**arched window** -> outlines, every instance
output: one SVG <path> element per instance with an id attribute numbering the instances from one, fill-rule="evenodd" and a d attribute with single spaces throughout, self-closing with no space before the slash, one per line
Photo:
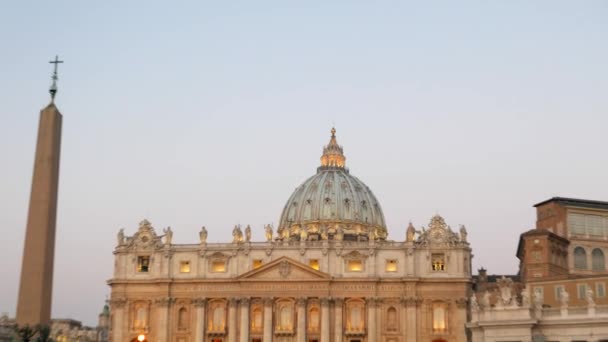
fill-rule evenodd
<path id="1" fill-rule="evenodd" d="M 587 269 L 587 265 L 586 252 L 584 248 L 580 247 L 576 247 L 574 250 L 574 268 L 579 269 Z"/>
<path id="2" fill-rule="evenodd" d="M 183 330 L 187 329 L 188 327 L 188 313 L 186 308 L 181 308 L 178 312 L 178 329 Z"/>
<path id="3" fill-rule="evenodd" d="M 390 307 L 387 311 L 387 330 L 390 331 L 397 331 L 397 312 L 395 308 L 394 307 Z"/>
<path id="4" fill-rule="evenodd" d="M 312 331 L 319 331 L 319 325 L 320 317 L 319 308 L 317 307 L 312 307 L 309 311 L 309 330 Z"/>
<path id="5" fill-rule="evenodd" d="M 262 331 L 263 325 L 263 315 L 262 308 L 260 307 L 255 307 L 252 314 L 253 318 L 251 321 L 251 326 L 253 331 L 257 332 Z"/>
<path id="6" fill-rule="evenodd" d="M 433 309 L 433 331 L 436 332 L 442 332 L 446 331 L 446 312 L 444 307 L 442 306 L 438 306 Z"/>
<path id="7" fill-rule="evenodd" d="M 592 251 L 592 270 L 595 271 L 604 271 L 605 269 L 605 258 L 604 254 L 602 250 L 598 248 L 597 248 Z"/>
<path id="8" fill-rule="evenodd" d="M 141 328 L 145 328 L 147 325 L 147 311 L 145 307 L 141 306 L 140 306 L 136 309 L 136 313 L 134 323 L 134 328 L 141 329 Z"/>
<path id="9" fill-rule="evenodd" d="M 288 306 L 283 306 L 280 311 L 280 326 L 281 330 L 291 330 L 292 326 L 292 311 L 290 307 Z"/>
<path id="10" fill-rule="evenodd" d="M 212 314 L 209 320 L 209 324 L 208 329 L 211 332 L 223 332 L 225 327 L 225 310 L 224 303 L 214 303 L 211 310 Z"/>

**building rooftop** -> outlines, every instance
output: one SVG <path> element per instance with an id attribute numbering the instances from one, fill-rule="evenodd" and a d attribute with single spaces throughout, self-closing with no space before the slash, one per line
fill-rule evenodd
<path id="1" fill-rule="evenodd" d="M 570 198 L 560 197 L 554 197 L 547 200 L 541 202 L 534 205 L 536 207 L 543 205 L 550 202 L 556 202 L 562 204 L 562 205 L 579 207 L 599 209 L 608 209 L 608 202 L 602 201 L 591 200 Z"/>

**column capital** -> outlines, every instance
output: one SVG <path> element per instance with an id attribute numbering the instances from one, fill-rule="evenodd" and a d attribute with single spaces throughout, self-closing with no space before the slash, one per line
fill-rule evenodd
<path id="1" fill-rule="evenodd" d="M 324 297 L 320 298 L 320 304 L 323 306 L 328 306 L 330 302 L 331 298 L 329 297 Z"/>
<path id="2" fill-rule="evenodd" d="M 234 307 L 236 307 L 238 304 L 238 298 L 232 297 L 230 298 L 228 298 L 228 305 Z"/>
<path id="3" fill-rule="evenodd" d="M 171 305 L 171 304 L 175 302 L 175 298 L 169 297 L 159 297 L 161 298 L 156 298 L 154 302 L 157 306 L 163 307 L 167 307 Z"/>
<path id="4" fill-rule="evenodd" d="M 298 297 L 296 300 L 296 304 L 299 306 L 305 306 L 307 303 L 307 297 Z"/>
<path id="5" fill-rule="evenodd" d="M 271 306 L 273 304 L 274 300 L 274 298 L 272 297 L 265 297 L 264 299 L 263 297 L 263 302 L 265 306 Z"/>
<path id="6" fill-rule="evenodd" d="M 243 305 L 249 305 L 250 301 L 250 298 L 248 297 L 243 297 L 239 299 L 240 304 Z"/>
<path id="7" fill-rule="evenodd" d="M 344 302 L 344 298 L 333 298 L 333 299 L 335 306 L 342 306 Z"/>
<path id="8" fill-rule="evenodd" d="M 467 307 L 468 299 L 463 297 L 461 298 L 455 299 L 454 302 L 458 308 L 465 308 Z"/>
<path id="9" fill-rule="evenodd" d="M 203 297 L 199 298 L 194 298 L 191 300 L 191 304 L 192 304 L 196 307 L 202 307 L 206 305 L 207 299 Z"/>
<path id="10" fill-rule="evenodd" d="M 367 306 L 372 307 L 373 307 L 377 306 L 380 301 L 377 297 L 368 297 L 367 296 L 366 301 Z"/>
<path id="11" fill-rule="evenodd" d="M 110 304 L 112 308 L 112 309 L 117 308 L 123 308 L 127 303 L 127 299 L 125 298 L 114 298 L 110 300 Z"/>

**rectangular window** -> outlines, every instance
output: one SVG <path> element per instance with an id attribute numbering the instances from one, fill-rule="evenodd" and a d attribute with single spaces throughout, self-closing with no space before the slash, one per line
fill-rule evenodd
<path id="1" fill-rule="evenodd" d="M 585 226 L 585 215 L 577 214 L 569 214 L 568 217 L 568 226 L 569 234 L 572 235 L 586 235 Z"/>
<path id="2" fill-rule="evenodd" d="M 601 216 L 593 215 L 586 215 L 586 230 L 588 235 L 599 237 L 603 236 L 603 219 Z"/>
<path id="3" fill-rule="evenodd" d="M 309 266 L 314 269 L 316 270 L 320 270 L 319 260 L 317 259 L 310 259 L 309 262 Z"/>
<path id="4" fill-rule="evenodd" d="M 577 284 L 577 294 L 579 299 L 584 299 L 586 298 L 587 288 L 587 284 Z"/>
<path id="5" fill-rule="evenodd" d="M 262 266 L 263 265 L 263 261 L 260 259 L 254 259 L 253 262 L 253 269 L 256 269 Z"/>
<path id="6" fill-rule="evenodd" d="M 361 260 L 348 260 L 347 263 L 347 270 L 350 272 L 359 272 L 363 271 L 363 264 Z"/>
<path id="7" fill-rule="evenodd" d="M 532 251 L 533 260 L 539 262 L 537 261 L 541 261 L 541 252 L 537 250 L 538 251 Z"/>
<path id="8" fill-rule="evenodd" d="M 180 273 L 190 273 L 190 262 L 188 261 L 181 261 L 180 264 Z"/>
<path id="9" fill-rule="evenodd" d="M 211 272 L 215 273 L 226 272 L 226 261 L 224 260 L 213 260 L 211 263 Z"/>
<path id="10" fill-rule="evenodd" d="M 605 283 L 601 282 L 602 283 L 598 282 L 597 284 L 596 282 L 596 297 L 598 298 L 602 298 L 606 296 L 606 294 Z"/>
<path id="11" fill-rule="evenodd" d="M 388 272 L 397 272 L 397 260 L 391 259 L 387 260 L 386 259 L 385 271 Z"/>
<path id="12" fill-rule="evenodd" d="M 146 273 L 149 271 L 149 267 L 150 257 L 148 256 L 138 256 L 137 261 L 137 271 L 142 273 Z"/>
<path id="13" fill-rule="evenodd" d="M 538 295 L 542 300 L 544 303 L 544 288 L 542 287 L 534 287 L 534 294 L 538 294 Z"/>
<path id="14" fill-rule="evenodd" d="M 432 254 L 432 271 L 444 271 L 445 269 L 444 254 Z"/>
<path id="15" fill-rule="evenodd" d="M 559 301 L 561 297 L 561 294 L 564 290 L 564 286 L 562 285 L 557 285 L 554 287 L 555 293 L 555 299 Z"/>

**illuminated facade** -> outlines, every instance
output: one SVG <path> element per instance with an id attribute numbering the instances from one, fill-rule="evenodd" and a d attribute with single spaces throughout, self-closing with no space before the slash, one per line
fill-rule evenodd
<path id="1" fill-rule="evenodd" d="M 371 190 L 345 168 L 345 158 L 332 129 L 331 142 L 325 147 L 318 172 L 296 189 L 283 209 L 276 232 L 270 224 L 264 227 L 266 241 L 251 241 L 251 228 L 233 227 L 231 243 L 207 243 L 207 231 L 203 226 L 196 244 L 172 244 L 172 231 L 166 228 L 162 236 L 158 235 L 150 222 L 144 219 L 131 237 L 119 231 L 115 257 L 115 270 L 111 281 L 111 341 L 131 341 L 143 332 L 153 342 L 186 342 L 315 341 L 330 342 L 466 341 L 467 300 L 471 281 L 471 253 L 464 225 L 456 233 L 436 214 L 427 226 L 417 230 L 410 222 L 401 241 L 389 240 L 381 206 Z"/>

